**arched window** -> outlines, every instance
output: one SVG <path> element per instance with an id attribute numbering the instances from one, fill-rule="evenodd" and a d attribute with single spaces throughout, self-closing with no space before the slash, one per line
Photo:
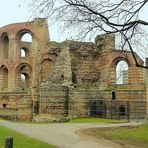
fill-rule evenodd
<path id="1" fill-rule="evenodd" d="M 5 66 L 1 68 L 2 80 L 2 88 L 8 88 L 8 70 Z"/>
<path id="2" fill-rule="evenodd" d="M 20 55 L 21 58 L 26 57 L 30 54 L 30 52 L 32 49 L 33 33 L 29 30 L 27 29 L 23 29 L 21 30 L 17 33 L 17 37 L 19 42 L 19 46 L 18 55 Z"/>
<path id="3" fill-rule="evenodd" d="M 28 52 L 27 48 L 23 48 L 25 47 L 21 48 L 20 55 L 22 57 L 27 57 L 28 56 Z"/>
<path id="4" fill-rule="evenodd" d="M 8 58 L 9 48 L 9 39 L 7 33 L 4 33 L 2 36 L 3 50 L 3 58 Z"/>
<path id="5" fill-rule="evenodd" d="M 21 41 L 26 42 L 32 42 L 32 35 L 30 33 L 26 33 L 22 35 L 21 40 Z"/>
<path id="6" fill-rule="evenodd" d="M 31 65 L 30 65 L 26 63 L 21 63 L 17 68 L 17 73 L 16 77 L 17 75 L 16 79 L 18 83 L 18 86 L 24 89 L 26 88 L 30 88 L 31 86 L 31 81 L 32 73 L 32 69 Z"/>
<path id="7" fill-rule="evenodd" d="M 24 82 L 25 82 L 26 78 L 27 77 L 23 74 L 21 74 L 21 81 Z"/>
<path id="8" fill-rule="evenodd" d="M 125 61 L 121 60 L 120 63 L 119 61 L 116 67 L 116 84 L 128 84 L 128 65 Z"/>
<path id="9" fill-rule="evenodd" d="M 116 91 L 114 89 L 112 92 L 112 100 L 116 100 Z"/>

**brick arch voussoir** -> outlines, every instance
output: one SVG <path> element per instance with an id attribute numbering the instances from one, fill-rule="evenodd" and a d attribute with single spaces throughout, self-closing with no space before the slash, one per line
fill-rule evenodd
<path id="1" fill-rule="evenodd" d="M 15 69 L 16 76 L 18 74 L 21 68 L 25 67 L 25 66 L 29 68 L 32 74 L 33 69 L 32 66 L 28 63 L 21 63 L 17 65 Z"/>
<path id="2" fill-rule="evenodd" d="M 121 61 L 123 61 L 127 63 L 128 67 L 131 67 L 133 64 L 132 60 L 130 58 L 120 57 L 116 57 L 111 63 L 110 68 L 116 68 L 117 64 Z"/>
<path id="3" fill-rule="evenodd" d="M 42 55 L 41 58 L 40 64 L 42 64 L 44 60 L 48 60 L 54 63 L 56 56 L 54 55 L 48 54 L 50 53 L 46 53 Z"/>
<path id="4" fill-rule="evenodd" d="M 9 71 L 9 68 L 5 65 L 1 65 L 0 68 L 0 75 L 2 73 L 4 69 L 8 69 L 6 70 Z"/>
<path id="5" fill-rule="evenodd" d="M 19 40 L 23 37 L 22 36 L 26 34 L 27 33 L 28 33 L 33 37 L 31 38 L 36 38 L 36 37 L 35 33 L 31 30 L 27 28 L 24 28 L 20 30 L 16 33 L 16 39 Z"/>
<path id="6" fill-rule="evenodd" d="M 1 40 L 2 40 L 6 37 L 8 37 L 9 40 L 9 34 L 7 32 L 3 32 L 1 35 Z"/>

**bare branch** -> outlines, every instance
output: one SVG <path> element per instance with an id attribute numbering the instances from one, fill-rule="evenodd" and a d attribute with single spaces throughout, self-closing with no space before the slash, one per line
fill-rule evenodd
<path id="1" fill-rule="evenodd" d="M 144 7 L 148 4 L 148 0 L 102 0 L 98 1 L 94 0 L 38 0 L 40 1 L 32 0 L 28 0 L 29 2 L 30 7 L 33 12 L 34 16 L 42 16 L 63 23 L 65 28 L 78 28 L 79 31 L 80 29 L 79 36 L 81 31 L 81 37 L 84 38 L 90 34 L 93 33 L 93 34 L 108 33 L 117 33 L 123 36 L 124 42 L 123 40 L 122 49 L 123 50 L 125 50 L 127 44 L 132 53 L 136 63 L 138 67 L 139 66 L 134 55 L 134 52 L 132 46 L 132 42 L 129 41 L 135 39 L 138 31 L 136 29 L 140 26 L 148 26 L 148 21 L 139 18 L 139 15 Z"/>

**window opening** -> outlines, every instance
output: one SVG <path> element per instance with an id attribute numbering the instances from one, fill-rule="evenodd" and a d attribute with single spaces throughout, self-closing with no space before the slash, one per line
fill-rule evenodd
<path id="1" fill-rule="evenodd" d="M 116 84 L 128 84 L 128 64 L 124 61 L 123 60 L 119 62 L 116 67 Z"/>

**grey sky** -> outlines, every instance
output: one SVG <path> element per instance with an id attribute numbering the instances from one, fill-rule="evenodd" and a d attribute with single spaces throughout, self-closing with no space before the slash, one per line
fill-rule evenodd
<path id="1" fill-rule="evenodd" d="M 21 0 L 2 0 L 0 4 L 0 27 L 10 24 L 20 22 L 25 22 L 29 20 L 31 20 L 31 13 L 29 13 L 29 11 L 26 5 L 22 3 L 21 4 Z M 64 34 L 60 32 L 60 28 L 59 30 L 58 26 L 53 25 L 49 27 L 50 37 L 51 40 L 60 41 L 62 41 L 69 38 L 71 33 L 64 33 Z M 147 22 L 148 20 L 148 6 L 145 6 L 141 14 L 140 13 L 140 18 L 142 19 L 144 18 Z M 144 51 L 143 49 L 142 52 L 143 56 L 141 57 L 147 57 L 147 54 L 144 52 L 146 51 L 148 54 L 148 50 L 147 49 Z M 137 52 L 141 55 L 140 51 Z M 50 23 L 53 20 L 49 20 Z"/>
<path id="2" fill-rule="evenodd" d="M 20 4 L 21 0 L 3 0 L 2 2 L 1 0 L 0 7 L 0 27 L 2 27 L 9 24 L 21 22 L 25 22 L 29 20 L 31 20 L 31 13 L 29 13 L 29 11 L 26 5 L 25 7 L 25 4 L 21 3 Z M 66 37 L 64 35 L 62 38 L 57 27 L 53 27 L 55 26 L 53 25 L 49 27 L 50 32 L 50 36 L 51 40 L 59 41 L 64 40 L 65 40 Z"/>
<path id="3" fill-rule="evenodd" d="M 2 2 L 1 0 L 0 7 L 0 27 L 4 26 L 5 25 L 17 22 L 23 21 L 27 21 L 29 17 L 28 11 L 27 8 L 21 6 L 20 8 L 19 5 L 20 0 L 3 0 Z"/>
<path id="4" fill-rule="evenodd" d="M 25 22 L 29 20 L 30 20 L 31 16 L 31 12 L 30 14 L 29 11 L 26 5 L 21 2 L 21 0 L 2 0 L 0 4 L 0 27 L 13 23 L 21 22 Z M 59 28 L 58 27 L 58 26 L 53 25 L 49 27 L 50 35 L 51 40 L 60 41 L 65 40 L 65 39 L 70 37 L 70 32 L 69 34 L 67 30 L 67 33 L 61 33 Z M 145 6 L 143 10 L 142 14 L 139 15 L 143 17 L 141 18 L 145 18 L 148 22 L 148 6 Z M 51 22 L 51 20 L 48 21 Z"/>

